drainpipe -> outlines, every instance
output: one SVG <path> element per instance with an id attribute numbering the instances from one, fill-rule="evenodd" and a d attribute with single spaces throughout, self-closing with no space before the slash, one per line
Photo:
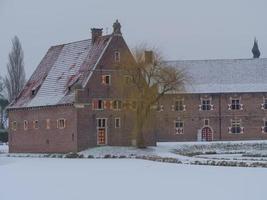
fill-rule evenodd
<path id="1" fill-rule="evenodd" d="M 221 108 L 221 94 L 219 94 L 219 140 L 222 140 L 222 123 Z"/>

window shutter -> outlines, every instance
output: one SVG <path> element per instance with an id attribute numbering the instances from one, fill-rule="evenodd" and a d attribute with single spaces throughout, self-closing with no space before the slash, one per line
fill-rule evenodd
<path id="1" fill-rule="evenodd" d="M 183 111 L 187 110 L 186 109 L 186 105 L 183 105 Z"/>
<path id="2" fill-rule="evenodd" d="M 214 105 L 211 105 L 211 110 L 214 110 Z"/>
<path id="3" fill-rule="evenodd" d="M 174 105 L 172 105 L 171 108 L 172 111 L 174 111 Z"/>
<path id="4" fill-rule="evenodd" d="M 199 111 L 203 110 L 202 109 L 202 105 L 197 106 L 199 107 Z"/>
<path id="5" fill-rule="evenodd" d="M 160 107 L 160 111 L 163 111 L 164 108 L 162 104 Z"/>
<path id="6" fill-rule="evenodd" d="M 105 84 L 105 75 L 102 75 L 101 78 L 101 83 L 104 84 Z"/>
<path id="7" fill-rule="evenodd" d="M 228 127 L 228 133 L 231 134 L 232 133 L 231 128 L 232 127 Z"/>
<path id="8" fill-rule="evenodd" d="M 264 133 L 265 133 L 264 128 L 266 127 L 262 126 L 261 128 L 261 132 Z"/>
<path id="9" fill-rule="evenodd" d="M 243 110 L 243 104 L 240 104 L 240 110 Z"/>
<path id="10" fill-rule="evenodd" d="M 105 102 L 104 100 L 104 109 L 110 109 L 111 105 L 110 106 L 111 102 L 110 104 L 111 101 L 110 100 L 106 100 Z"/>
<path id="11" fill-rule="evenodd" d="M 239 128 L 241 129 L 240 133 L 244 133 L 244 127 Z"/>
<path id="12" fill-rule="evenodd" d="M 98 108 L 98 101 L 97 100 L 93 100 L 92 105 L 92 109 L 95 110 Z"/>
<path id="13" fill-rule="evenodd" d="M 264 104 L 261 104 L 261 109 L 264 110 Z"/>
<path id="14" fill-rule="evenodd" d="M 228 110 L 231 110 L 231 104 L 228 104 Z"/>

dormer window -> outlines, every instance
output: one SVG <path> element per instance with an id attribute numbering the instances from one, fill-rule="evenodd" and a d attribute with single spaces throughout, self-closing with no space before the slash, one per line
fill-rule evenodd
<path id="1" fill-rule="evenodd" d="M 120 53 L 117 49 L 114 53 L 114 61 L 117 63 L 121 62 L 120 61 Z"/>
<path id="2" fill-rule="evenodd" d="M 211 103 L 211 98 L 201 98 L 201 105 L 199 105 L 199 110 L 207 111 L 212 110 L 213 110 L 213 105 Z"/>
<path id="3" fill-rule="evenodd" d="M 102 81 L 101 79 L 102 84 L 106 85 L 110 85 L 111 83 L 111 75 L 102 75 Z"/>
<path id="4" fill-rule="evenodd" d="M 32 89 L 34 90 L 31 90 L 31 94 L 33 97 L 36 93 L 36 90 Z"/>
<path id="5" fill-rule="evenodd" d="M 230 98 L 230 103 L 232 104 L 228 104 L 228 110 L 243 110 L 243 104 L 241 104 L 241 102 L 240 98 Z"/>
<path id="6" fill-rule="evenodd" d="M 263 103 L 261 105 L 261 109 L 266 110 L 267 110 L 267 97 L 264 97 L 263 99 Z"/>
<path id="7" fill-rule="evenodd" d="M 175 100 L 173 107 L 172 105 L 172 110 L 175 111 L 185 111 L 184 99 L 179 99 Z"/>

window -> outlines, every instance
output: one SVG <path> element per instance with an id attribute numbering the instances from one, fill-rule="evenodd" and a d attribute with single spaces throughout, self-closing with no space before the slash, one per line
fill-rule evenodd
<path id="1" fill-rule="evenodd" d="M 176 120 L 175 123 L 175 134 L 183 134 L 184 132 L 184 122 L 181 120 Z"/>
<path id="2" fill-rule="evenodd" d="M 62 129 L 64 129 L 66 125 L 66 120 L 64 119 L 61 119 L 57 120 L 57 128 Z"/>
<path id="3" fill-rule="evenodd" d="M 124 75 L 124 81 L 128 86 L 132 81 L 131 76 L 127 75 Z"/>
<path id="4" fill-rule="evenodd" d="M 132 101 L 131 104 L 131 108 L 134 110 L 138 109 L 137 108 L 137 102 L 136 101 Z"/>
<path id="5" fill-rule="evenodd" d="M 201 98 L 201 105 L 199 106 L 199 110 L 201 110 L 206 111 L 213 110 L 213 105 L 211 103 L 211 98 Z"/>
<path id="6" fill-rule="evenodd" d="M 184 111 L 185 109 L 184 100 L 183 99 L 179 99 L 175 101 L 174 110 L 177 111 Z"/>
<path id="7" fill-rule="evenodd" d="M 105 128 L 106 126 L 106 118 L 98 118 L 97 121 L 97 127 L 100 128 Z"/>
<path id="8" fill-rule="evenodd" d="M 267 98 L 265 96 L 263 99 L 263 104 L 261 104 L 261 109 L 262 109 L 266 110 L 267 108 Z"/>
<path id="9" fill-rule="evenodd" d="M 230 98 L 230 103 L 232 103 L 228 105 L 228 109 L 231 110 L 243 110 L 243 104 L 240 103 L 240 98 Z"/>
<path id="10" fill-rule="evenodd" d="M 36 121 L 33 121 L 33 127 L 34 129 L 38 129 L 39 127 L 39 125 L 38 120 L 34 120 Z"/>
<path id="11" fill-rule="evenodd" d="M 121 62 L 120 61 L 120 53 L 117 49 L 114 53 L 114 61 L 117 63 Z"/>
<path id="12" fill-rule="evenodd" d="M 13 121 L 11 125 L 12 130 L 16 131 L 17 129 L 17 122 L 15 121 Z"/>
<path id="13" fill-rule="evenodd" d="M 122 102 L 119 100 L 115 100 L 114 102 L 113 100 L 113 105 L 112 106 L 114 110 L 120 110 L 122 107 Z"/>
<path id="14" fill-rule="evenodd" d="M 50 129 L 50 119 L 46 119 L 46 129 Z"/>
<path id="15" fill-rule="evenodd" d="M 262 129 L 262 133 L 267 133 L 267 120 L 262 121 L 264 122 Z"/>
<path id="16" fill-rule="evenodd" d="M 24 130 L 28 130 L 28 121 L 26 120 L 24 120 Z"/>
<path id="17" fill-rule="evenodd" d="M 204 126 L 209 126 L 209 119 L 204 119 Z"/>
<path id="18" fill-rule="evenodd" d="M 162 112 L 164 110 L 164 106 L 158 102 L 156 106 L 156 110 L 160 112 Z"/>
<path id="19" fill-rule="evenodd" d="M 229 127 L 229 133 L 238 134 L 242 133 L 244 132 L 244 128 L 242 127 L 241 126 L 241 120 L 239 119 L 234 119 L 232 120 L 231 121 L 231 127 Z"/>
<path id="20" fill-rule="evenodd" d="M 102 100 L 93 100 L 93 109 L 96 110 L 102 110 L 104 107 L 104 101 Z"/>
<path id="21" fill-rule="evenodd" d="M 115 118 L 115 128 L 120 128 L 121 125 L 120 118 Z"/>
<path id="22" fill-rule="evenodd" d="M 110 85 L 111 83 L 111 75 L 102 75 L 102 76 L 101 79 L 102 77 L 101 83 L 102 81 L 102 84 L 106 85 Z"/>

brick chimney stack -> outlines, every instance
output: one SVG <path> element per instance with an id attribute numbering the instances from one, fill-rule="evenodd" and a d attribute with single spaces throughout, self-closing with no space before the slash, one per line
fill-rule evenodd
<path id="1" fill-rule="evenodd" d="M 103 36 L 102 35 L 102 33 L 103 29 L 101 28 L 92 28 L 91 31 L 92 44 L 96 43 L 95 42 L 98 38 L 99 37 Z"/>
<path id="2" fill-rule="evenodd" d="M 154 60 L 154 58 L 153 51 L 145 51 L 144 53 L 145 59 L 145 63 L 148 64 L 153 64 Z"/>

